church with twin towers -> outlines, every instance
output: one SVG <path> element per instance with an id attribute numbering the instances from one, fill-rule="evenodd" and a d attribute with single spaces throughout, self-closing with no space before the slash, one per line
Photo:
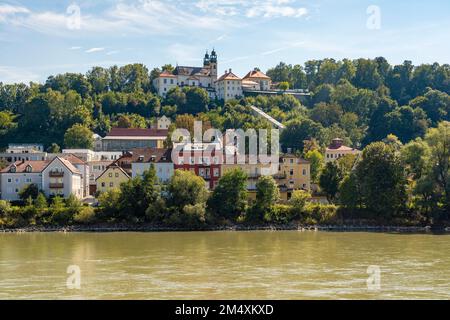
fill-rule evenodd
<path id="1" fill-rule="evenodd" d="M 225 101 L 242 97 L 246 91 L 269 91 L 271 87 L 271 79 L 256 68 L 248 73 L 244 78 L 240 78 L 229 69 L 219 76 L 218 73 L 218 59 L 216 51 L 214 49 L 210 52 L 206 52 L 203 59 L 203 66 L 198 67 L 190 66 L 181 66 L 177 65 L 173 71 L 162 71 L 159 76 L 153 80 L 153 84 L 159 96 L 165 97 L 170 90 L 175 87 L 197 87 L 205 89 L 211 99 L 217 99 Z"/>

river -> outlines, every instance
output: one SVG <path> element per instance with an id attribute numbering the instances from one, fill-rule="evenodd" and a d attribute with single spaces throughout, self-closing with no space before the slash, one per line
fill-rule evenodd
<path id="1" fill-rule="evenodd" d="M 0 234 L 0 299 L 398 299 L 450 299 L 450 235 L 373 233 L 361 232 L 342 232 L 255 231 L 251 232 L 190 232 L 144 233 L 44 233 Z"/>

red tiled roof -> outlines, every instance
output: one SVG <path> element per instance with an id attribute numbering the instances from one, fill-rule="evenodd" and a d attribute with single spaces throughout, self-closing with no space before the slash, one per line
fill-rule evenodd
<path id="1" fill-rule="evenodd" d="M 244 79 L 249 78 L 261 78 L 270 79 L 270 77 L 269 77 L 262 72 L 261 71 L 253 70 L 254 71 L 250 71 L 244 78 Z"/>
<path id="2" fill-rule="evenodd" d="M 160 73 L 159 77 L 174 78 L 176 78 L 176 76 L 171 73 L 167 71 L 164 71 Z"/>
<path id="3" fill-rule="evenodd" d="M 168 134 L 168 130 L 166 129 L 148 129 L 126 128 L 112 128 L 111 130 L 106 137 L 117 136 L 123 137 L 134 136 L 144 137 L 161 136 L 167 136 Z"/>
<path id="4" fill-rule="evenodd" d="M 85 162 L 81 159 L 75 155 L 73 154 L 63 154 L 59 157 L 68 160 L 70 163 L 75 164 L 85 164 Z"/>
<path id="5" fill-rule="evenodd" d="M 8 166 L 0 171 L 2 173 L 6 173 L 10 172 L 10 168 L 15 165 L 16 167 L 16 173 L 21 173 L 26 172 L 26 169 L 29 164 L 32 168 L 32 173 L 37 173 L 42 172 L 42 170 L 51 162 L 47 160 L 43 161 L 29 160 L 31 161 L 27 161 L 21 162 L 23 161 L 18 161 Z"/>
<path id="6" fill-rule="evenodd" d="M 232 72 L 229 72 L 224 74 L 216 81 L 229 80 L 240 80 L 242 79 L 237 76 Z"/>

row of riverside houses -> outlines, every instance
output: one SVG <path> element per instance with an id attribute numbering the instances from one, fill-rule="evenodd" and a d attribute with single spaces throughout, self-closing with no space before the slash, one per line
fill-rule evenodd
<path id="1" fill-rule="evenodd" d="M 0 153 L 0 159 L 8 163 L 7 167 L 0 171 L 0 190 L 2 199 L 12 201 L 19 200 L 20 191 L 28 185 L 35 184 L 48 196 L 57 195 L 67 197 L 72 194 L 81 199 L 91 198 L 99 193 L 114 188 L 119 188 L 120 184 L 134 177 L 139 176 L 153 164 L 160 182 L 165 183 L 173 176 L 175 170 L 188 170 L 203 178 L 208 189 L 213 190 L 223 174 L 235 168 L 240 168 L 248 174 L 247 186 L 251 196 L 255 196 L 256 182 L 261 175 L 272 175 L 278 183 L 283 200 L 288 200 L 293 189 L 311 190 L 310 171 L 309 162 L 291 153 L 281 155 L 277 166 L 259 163 L 252 164 L 247 161 L 243 164 L 225 162 L 218 142 L 186 144 L 182 150 L 190 156 L 172 159 L 172 149 L 164 149 L 163 145 L 168 133 L 167 129 L 170 124 L 165 121 L 166 128 L 148 129 L 123 129 L 115 128 L 104 138 L 107 142 L 101 152 L 84 149 L 66 149 L 57 154 L 46 153 L 42 145 L 34 144 L 20 145 L 11 143 L 5 153 Z M 356 153 L 360 151 L 342 146 L 342 140 L 335 139 L 326 152 L 326 161 L 333 161 L 347 153 Z M 208 157 L 202 152 L 207 148 L 214 150 Z M 116 138 L 121 149 L 111 143 Z"/>

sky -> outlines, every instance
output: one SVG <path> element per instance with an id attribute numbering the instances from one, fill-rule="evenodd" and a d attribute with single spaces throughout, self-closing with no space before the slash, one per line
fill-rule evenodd
<path id="1" fill-rule="evenodd" d="M 214 48 L 218 54 L 219 74 L 232 67 L 233 72 L 242 76 L 257 66 L 264 71 L 282 61 L 291 64 L 303 64 L 306 60 L 328 58 L 341 59 L 372 58 L 383 55 L 394 65 L 410 59 L 414 64 L 429 63 L 450 63 L 450 0 L 370 0 L 126 0 L 0 0 L 0 82 L 7 83 L 36 81 L 43 82 L 50 75 L 68 72 L 86 72 L 94 66 L 124 65 L 130 63 L 143 63 L 150 69 L 166 64 L 200 66 L 205 52 Z"/>

